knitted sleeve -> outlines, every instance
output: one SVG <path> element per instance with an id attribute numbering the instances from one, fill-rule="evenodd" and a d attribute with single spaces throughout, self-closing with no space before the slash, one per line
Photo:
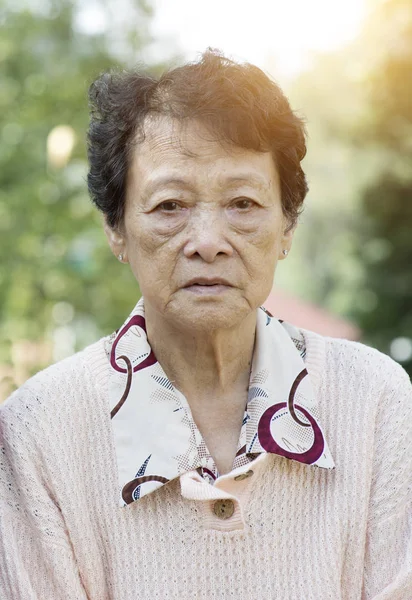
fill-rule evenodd
<path id="1" fill-rule="evenodd" d="M 412 598 L 412 411 L 412 389 L 409 378 L 403 369 L 391 361 L 389 368 L 394 374 L 385 373 L 389 382 L 386 392 L 382 396 L 382 404 L 377 412 L 376 432 L 373 463 L 374 467 L 370 500 L 362 600 L 404 600 Z"/>
<path id="2" fill-rule="evenodd" d="M 0 408 L 0 597 L 9 600 L 86 600 L 86 595 L 80 579 L 75 559 L 62 514 L 53 498 L 53 491 L 44 472 L 41 439 L 44 432 L 38 430 L 39 415 L 35 416 L 39 402 L 27 388 L 22 387 Z"/>

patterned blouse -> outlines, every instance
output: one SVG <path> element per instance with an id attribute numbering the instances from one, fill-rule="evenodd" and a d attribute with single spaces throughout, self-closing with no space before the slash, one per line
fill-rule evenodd
<path id="1" fill-rule="evenodd" d="M 157 361 L 146 335 L 143 297 L 121 328 L 107 339 L 106 350 L 111 366 L 110 391 L 110 406 L 119 477 L 121 507 L 129 504 L 156 490 L 171 480 L 191 471 L 195 471 L 212 485 L 219 477 L 218 469 L 192 416 L 188 402 L 182 393 L 174 387 Z M 263 307 L 257 313 L 256 338 L 246 405 L 233 470 L 249 465 L 263 453 L 269 452 L 310 465 L 330 469 L 335 466 L 319 421 L 319 412 L 311 383 L 304 363 L 306 351 L 304 338 L 300 331 L 291 325 L 273 318 Z"/>

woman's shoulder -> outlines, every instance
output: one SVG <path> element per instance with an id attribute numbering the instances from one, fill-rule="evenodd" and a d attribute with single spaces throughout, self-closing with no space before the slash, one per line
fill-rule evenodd
<path id="1" fill-rule="evenodd" d="M 385 354 L 362 343 L 336 338 L 324 337 L 309 331 L 303 331 L 307 352 L 307 368 L 310 377 L 316 379 L 316 390 L 322 417 L 322 422 L 327 428 L 329 439 L 333 441 L 333 454 L 337 464 L 346 465 L 351 473 L 354 447 L 366 466 L 369 457 L 374 457 L 374 473 L 388 468 L 390 472 L 404 469 L 403 465 L 411 461 L 412 419 L 412 388 L 409 376 L 403 367 Z"/>
<path id="2" fill-rule="evenodd" d="M 398 389 L 410 390 L 412 403 L 412 389 L 409 376 L 403 367 L 389 356 L 378 350 L 362 343 L 345 339 L 328 337 L 306 330 L 301 330 L 307 344 L 307 365 L 309 373 L 312 372 L 315 377 L 325 382 L 351 386 L 359 390 L 366 388 L 377 390 L 379 397 L 383 393 L 387 395 Z"/>
<path id="3" fill-rule="evenodd" d="M 94 396 L 99 397 L 100 386 L 104 390 L 109 374 L 109 363 L 105 350 L 106 337 L 101 339 L 82 350 L 41 370 L 29 379 L 20 387 L 12 393 L 8 399 L 0 406 L 0 420 L 3 425 L 16 419 L 33 428 L 38 423 L 52 422 L 54 415 L 82 410 L 82 406 Z"/>

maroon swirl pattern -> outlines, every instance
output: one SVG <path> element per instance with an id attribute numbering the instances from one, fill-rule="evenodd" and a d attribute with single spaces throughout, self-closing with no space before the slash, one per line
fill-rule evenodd
<path id="1" fill-rule="evenodd" d="M 288 451 L 283 448 L 276 442 L 271 433 L 271 423 L 273 416 L 283 408 L 287 406 L 286 401 L 272 406 L 264 412 L 259 422 L 258 429 L 258 435 L 261 446 L 268 452 L 277 454 L 307 464 L 313 464 L 319 459 L 323 452 L 324 448 L 324 440 L 322 432 L 316 421 L 308 411 L 301 406 L 295 405 L 305 416 L 309 421 L 313 429 L 314 436 L 314 440 L 311 448 L 304 452 L 300 453 L 296 453 Z"/>
<path id="2" fill-rule="evenodd" d="M 216 476 L 211 470 L 205 467 L 202 467 L 202 472 L 208 474 L 213 481 L 216 480 L 217 477 Z"/>
<path id="3" fill-rule="evenodd" d="M 268 452 L 273 453 L 307 464 L 313 464 L 319 459 L 323 452 L 325 444 L 322 432 L 314 417 L 303 407 L 299 405 L 295 405 L 294 400 L 296 392 L 300 383 L 308 373 L 305 368 L 296 378 L 293 384 L 289 395 L 288 402 L 284 402 L 278 403 L 268 408 L 261 417 L 258 426 L 258 436 L 261 446 Z M 271 429 L 271 423 L 274 416 L 282 409 L 287 408 L 294 421 L 300 425 L 306 427 L 312 427 L 314 437 L 312 445 L 309 449 L 302 453 L 289 451 L 281 447 L 272 436 Z M 296 415 L 296 408 L 308 419 L 309 423 L 304 422 Z"/>
<path id="4" fill-rule="evenodd" d="M 131 327 L 136 326 L 140 327 L 147 336 L 145 320 L 141 315 L 134 315 L 115 338 L 110 355 L 110 364 L 115 370 L 121 373 L 127 373 L 127 379 L 125 389 L 120 399 L 111 412 L 111 418 L 113 418 L 124 404 L 129 394 L 132 382 L 133 373 L 148 367 L 156 363 L 156 358 L 152 349 L 150 349 L 150 353 L 144 360 L 133 367 L 129 357 L 122 355 L 116 359 L 116 349 L 119 342 L 122 338 L 129 331 Z M 126 368 L 119 366 L 118 361 L 124 361 Z"/>
<path id="5" fill-rule="evenodd" d="M 131 362 L 127 356 L 121 356 L 117 359 L 125 362 L 127 369 L 127 379 L 126 386 L 121 398 L 114 408 L 112 409 L 111 414 L 111 419 L 115 416 L 122 406 L 127 398 L 130 391 L 133 373 Z"/>
<path id="6" fill-rule="evenodd" d="M 145 333 L 147 335 L 145 320 L 141 315 L 134 315 L 119 333 L 114 342 L 111 350 L 110 359 L 111 366 L 117 371 L 123 373 L 127 373 L 127 369 L 118 365 L 116 361 L 116 349 L 118 344 L 124 335 L 128 332 L 131 327 L 136 326 L 140 327 Z M 150 349 L 149 355 L 140 363 L 133 367 L 133 372 L 146 368 L 156 363 L 156 358 L 152 349 Z"/>
<path id="7" fill-rule="evenodd" d="M 153 475 L 151 476 L 150 475 L 136 478 L 129 482 L 123 487 L 122 492 L 122 498 L 126 504 L 131 504 L 134 500 L 133 494 L 136 488 L 143 484 L 151 481 L 155 481 L 159 482 L 163 484 L 168 483 L 169 479 L 162 476 Z"/>
<path id="8" fill-rule="evenodd" d="M 307 427 L 311 424 L 306 423 L 298 418 L 295 409 L 294 400 L 297 389 L 302 380 L 308 375 L 307 369 L 303 369 L 299 374 L 292 385 L 288 400 L 288 409 L 291 415 L 295 422 L 302 426 Z"/>

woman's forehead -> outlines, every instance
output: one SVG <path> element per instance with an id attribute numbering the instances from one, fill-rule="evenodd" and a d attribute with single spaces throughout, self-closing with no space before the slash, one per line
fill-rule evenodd
<path id="1" fill-rule="evenodd" d="M 243 153 L 243 148 L 228 142 L 219 133 L 206 126 L 200 120 L 190 119 L 180 120 L 162 115 L 149 115 L 145 120 L 142 127 L 143 139 L 136 144 L 136 153 L 141 154 L 146 152 L 152 153 L 165 147 L 172 152 L 190 158 L 196 158 L 208 153 L 213 153 L 219 155 L 239 155 Z"/>
<path id="2" fill-rule="evenodd" d="M 209 176 L 214 176 L 227 183 L 248 183 L 258 185 L 268 185 L 278 180 L 277 170 L 271 153 L 254 151 L 221 141 L 201 123 L 195 120 L 182 122 L 165 117 L 151 118 L 145 126 L 144 140 L 135 146 L 130 167 L 132 172 L 141 182 L 165 184 L 171 181 L 178 182 L 206 170 Z"/>

